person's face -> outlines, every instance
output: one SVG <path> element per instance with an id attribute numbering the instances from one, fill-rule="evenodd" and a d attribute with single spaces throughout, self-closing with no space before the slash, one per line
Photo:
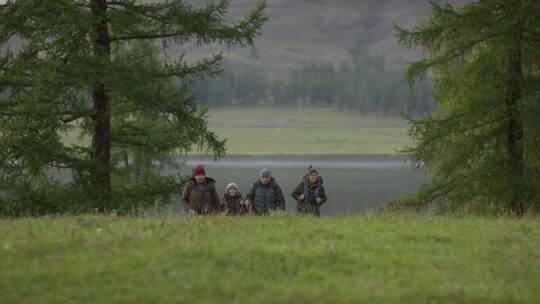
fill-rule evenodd
<path id="1" fill-rule="evenodd" d="M 195 179 L 197 183 L 203 183 L 205 181 L 205 177 L 207 176 L 203 175 L 195 175 Z"/>
<path id="2" fill-rule="evenodd" d="M 228 195 L 231 196 L 236 196 L 237 192 L 237 189 L 234 187 L 230 187 L 228 190 Z"/>
<path id="3" fill-rule="evenodd" d="M 266 177 L 262 176 L 260 178 L 260 182 L 264 185 L 268 184 L 270 181 L 270 177 Z"/>
<path id="4" fill-rule="evenodd" d="M 309 175 L 309 182 L 312 183 L 316 183 L 318 180 L 318 175 L 317 173 L 313 173 Z"/>

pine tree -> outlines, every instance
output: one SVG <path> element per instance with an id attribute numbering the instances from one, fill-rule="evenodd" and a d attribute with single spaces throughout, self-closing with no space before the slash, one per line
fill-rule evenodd
<path id="1" fill-rule="evenodd" d="M 442 5 L 432 4 L 432 15 L 429 20 L 411 29 L 397 28 L 399 42 L 410 47 L 421 47 L 424 51 L 424 58 L 410 65 L 407 75 L 412 82 L 430 71 L 436 82 L 435 98 L 440 108 L 434 116 L 418 120 L 410 118 L 410 134 L 415 141 L 415 146 L 408 149 L 417 165 L 424 166 L 432 176 L 432 184 L 421 190 L 419 196 L 424 203 L 443 197 L 451 207 L 467 207 L 478 206 L 484 210 L 494 207 L 498 210 L 511 210 L 518 216 L 523 215 L 527 208 L 539 207 L 540 176 L 540 128 L 536 122 L 540 116 L 540 2 L 535 0 L 480 0 L 459 8 L 446 4 Z"/>
<path id="2" fill-rule="evenodd" d="M 227 48 L 252 46 L 265 20 L 263 3 L 259 4 L 240 21 L 228 22 L 229 1 L 221 0 L 196 8 L 183 1 L 89 0 L 9 0 L 0 7 L 0 161 L 0 214 L 39 214 L 53 212 L 100 210 L 127 210 L 135 206 L 169 202 L 171 193 L 180 192 L 180 179 L 159 169 L 166 164 L 174 164 L 174 155 L 191 152 L 196 147 L 221 157 L 225 151 L 225 143 L 206 128 L 206 111 L 198 107 L 190 89 L 196 82 L 218 75 L 221 71 L 219 64 L 222 56 L 217 54 L 197 62 L 186 61 L 183 57 L 171 59 L 166 52 L 171 46 L 186 45 L 219 44 Z M 19 41 L 19 47 L 9 47 Z M 66 140 L 76 135 L 76 140 Z"/>

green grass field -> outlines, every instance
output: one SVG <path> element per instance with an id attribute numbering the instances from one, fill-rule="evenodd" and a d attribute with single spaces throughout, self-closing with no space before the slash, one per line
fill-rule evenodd
<path id="1" fill-rule="evenodd" d="M 365 116 L 355 112 L 340 112 L 334 109 L 326 108 L 280 108 L 249 107 L 245 108 L 218 108 L 209 110 L 209 129 L 213 131 L 222 139 L 227 139 L 227 155 L 326 155 L 330 154 L 343 155 L 359 155 L 396 154 L 399 149 L 411 144 L 411 140 L 407 135 L 407 123 L 399 117 L 387 117 Z M 90 144 L 89 137 L 81 138 L 78 129 L 74 129 L 62 135 L 64 143 Z M 196 149 L 192 154 L 201 154 Z"/>
<path id="2" fill-rule="evenodd" d="M 334 109 L 318 108 L 238 108 L 210 109 L 209 128 L 222 138 L 227 138 L 227 154 L 236 155 L 256 155 L 333 154 L 395 154 L 397 150 L 411 143 L 407 135 L 407 126 L 405 121 L 398 117 L 373 117 L 363 116 L 354 112 L 340 112 Z"/>
<path id="3" fill-rule="evenodd" d="M 269 217 L 245 218 L 218 217 L 204 218 L 126 218 L 86 216 L 51 218 L 0 220 L 0 303 L 265 303 L 540 303 L 540 221 L 536 218 L 523 219 L 458 218 L 411 215 L 368 215 L 352 217 L 312 218 L 273 215 Z"/>

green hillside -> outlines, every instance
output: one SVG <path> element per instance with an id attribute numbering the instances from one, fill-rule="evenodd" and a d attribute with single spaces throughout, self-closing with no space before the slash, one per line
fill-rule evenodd
<path id="1" fill-rule="evenodd" d="M 89 216 L 8 220 L 0 220 L 0 303 L 7 303 L 538 303 L 540 299 L 540 222 L 534 218 L 519 220 L 512 219 L 464 218 L 388 215 L 321 218 L 282 216 L 239 218 L 228 217 L 184 218 L 125 218 Z"/>

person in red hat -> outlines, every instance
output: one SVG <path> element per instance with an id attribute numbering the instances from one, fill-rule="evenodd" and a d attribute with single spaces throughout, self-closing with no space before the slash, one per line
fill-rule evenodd
<path id="1" fill-rule="evenodd" d="M 194 168 L 192 177 L 185 184 L 182 195 L 182 201 L 185 212 L 190 214 L 205 215 L 216 213 L 220 211 L 220 201 L 215 188 L 215 181 L 213 178 L 207 177 L 204 166 L 199 164 Z"/>

